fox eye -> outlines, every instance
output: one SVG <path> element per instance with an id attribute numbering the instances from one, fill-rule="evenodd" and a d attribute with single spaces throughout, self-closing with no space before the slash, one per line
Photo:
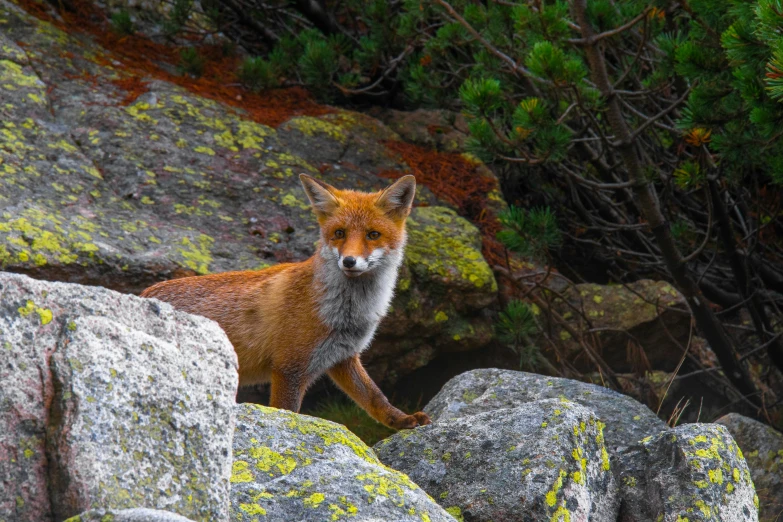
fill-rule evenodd
<path id="1" fill-rule="evenodd" d="M 372 231 L 367 234 L 367 237 L 372 240 L 376 240 L 382 235 L 378 232 L 376 231 Z"/>
<path id="2" fill-rule="evenodd" d="M 345 233 L 344 230 L 340 229 L 337 229 L 334 233 L 334 237 L 337 239 L 341 239 L 345 237 Z"/>

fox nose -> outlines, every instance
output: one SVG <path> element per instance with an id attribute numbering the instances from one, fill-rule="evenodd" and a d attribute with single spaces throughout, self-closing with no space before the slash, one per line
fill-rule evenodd
<path id="1" fill-rule="evenodd" d="M 343 266 L 347 268 L 351 268 L 355 266 L 356 264 L 356 259 L 353 257 L 348 256 L 350 257 L 345 257 L 343 260 Z"/>

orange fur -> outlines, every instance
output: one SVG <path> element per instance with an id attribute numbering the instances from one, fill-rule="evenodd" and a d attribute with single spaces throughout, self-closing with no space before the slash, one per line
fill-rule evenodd
<path id="1" fill-rule="evenodd" d="M 315 350 L 334 332 L 323 316 L 323 281 L 319 277 L 326 269 L 339 272 L 321 252 L 336 252 L 340 260 L 348 256 L 366 259 L 374 252 L 402 250 L 405 235 L 404 228 L 413 195 L 404 191 L 416 186 L 412 179 L 401 180 L 380 193 L 341 191 L 303 175 L 302 180 L 321 227 L 321 239 L 315 255 L 303 262 L 277 265 L 260 271 L 242 271 L 183 278 L 159 283 L 145 290 L 141 295 L 171 303 L 175 308 L 215 320 L 227 334 L 238 355 L 240 386 L 271 381 L 271 406 L 298 411 L 306 389 L 324 371 L 356 402 L 375 419 L 392 428 L 408 428 L 430 423 L 422 411 L 410 416 L 392 406 L 361 365 L 358 349 L 329 368 L 314 372 L 311 368 Z M 333 281 L 340 281 L 356 275 L 347 270 L 345 274 L 331 275 Z M 357 277 L 374 277 L 370 271 Z M 375 240 L 370 232 L 377 232 L 381 235 Z"/>

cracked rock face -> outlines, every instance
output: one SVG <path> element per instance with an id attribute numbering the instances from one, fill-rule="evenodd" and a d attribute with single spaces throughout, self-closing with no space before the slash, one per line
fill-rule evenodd
<path id="1" fill-rule="evenodd" d="M 455 520 L 405 475 L 381 464 L 374 452 L 343 426 L 317 418 L 250 404 L 236 405 L 237 426 L 234 438 L 234 460 L 231 481 L 231 521 L 243 522 L 265 520 L 278 522 L 313 520 L 349 520 L 353 522 L 397 521 L 402 522 L 446 522 Z"/>
<path id="2" fill-rule="evenodd" d="M 759 500 L 760 513 L 758 518 L 763 522 L 773 522 L 778 519 L 783 509 L 783 434 L 765 424 L 735 413 L 731 413 L 722 417 L 715 422 L 726 427 L 740 448 L 750 470 L 751 475 Z"/>
<path id="3" fill-rule="evenodd" d="M 343 189 L 377 190 L 390 184 L 376 173 L 405 168 L 398 157 L 390 154 L 382 142 L 400 138 L 375 118 L 337 109 L 326 115 L 293 117 L 275 129 L 252 120 L 240 109 L 227 106 L 160 79 L 145 77 L 147 91 L 128 104 L 121 82 L 132 77 L 118 58 L 75 29 L 67 31 L 34 17 L 7 0 L 0 0 L 0 268 L 48 280 L 61 280 L 137 293 L 155 282 L 176 277 L 236 270 L 260 269 L 281 262 L 300 261 L 312 255 L 318 235 L 317 225 L 298 180 L 298 173 L 309 173 Z M 366 361 L 375 379 L 390 382 L 424 365 L 444 351 L 467 350 L 485 346 L 491 338 L 491 321 L 481 310 L 497 296 L 497 284 L 481 254 L 478 229 L 443 206 L 427 188 L 419 186 L 416 203 L 430 206 L 416 210 L 409 240 L 411 256 L 403 268 L 392 318 L 381 326 Z M 445 249 L 432 240 L 450 229 L 458 230 Z M 415 343 L 400 333 L 409 331 L 421 333 Z"/>
<path id="4" fill-rule="evenodd" d="M 576 520 L 615 521 L 619 505 L 618 488 L 613 476 L 603 434 L 603 425 L 594 413 L 580 405 L 564 399 L 547 399 L 524 404 L 516 408 L 497 409 L 469 416 L 437 421 L 431 425 L 395 434 L 374 446 L 380 459 L 387 465 L 405 472 L 451 513 L 467 521 L 486 521 L 495 520 L 529 522 L 544 520 Z"/>
<path id="5" fill-rule="evenodd" d="M 91 510 L 75 517 L 70 518 L 65 522 L 103 522 L 109 520 L 112 522 L 192 522 L 191 519 L 186 518 L 171 512 L 141 508 L 135 508 L 124 510 L 107 510 L 103 509 Z"/>
<path id="6" fill-rule="evenodd" d="M 576 484 L 564 489 L 569 495 L 583 486 L 587 489 L 572 499 L 564 497 L 564 509 L 581 508 L 578 519 L 599 522 L 698 521 L 758 521 L 758 500 L 745 458 L 727 429 L 717 424 L 686 424 L 671 430 L 644 405 L 608 389 L 576 381 L 506 370 L 480 369 L 452 378 L 424 409 L 432 419 L 434 424 L 411 432 L 403 431 L 375 445 L 379 456 L 385 463 L 406 472 L 444 506 L 461 510 L 467 520 L 512 519 L 492 511 L 499 503 L 511 512 L 507 493 L 494 495 L 491 502 L 475 493 L 492 487 L 508 493 L 503 484 L 521 487 L 513 474 L 530 467 L 542 477 L 539 482 L 562 486 L 568 477 Z M 559 418 L 555 435 L 545 431 L 554 425 L 548 418 L 536 424 L 543 410 L 555 408 L 558 401 L 574 406 L 574 411 L 591 418 L 600 429 L 600 448 L 605 448 L 607 470 L 611 470 L 612 483 L 578 481 L 585 475 L 566 468 L 580 451 L 567 444 L 582 444 L 583 425 Z M 528 444 L 526 468 L 507 454 L 515 444 L 496 443 L 499 437 L 514 437 Z M 529 508 L 527 502 L 537 493 L 517 494 L 516 506 L 522 513 L 541 508 L 541 501 Z M 546 474 L 558 464 L 565 474 L 560 484 L 556 476 Z M 616 495 L 616 504 L 600 504 L 601 495 Z M 524 520 L 549 520 L 554 513 L 546 512 Z M 481 443 L 479 459 L 471 460 L 476 453 L 470 447 Z M 558 520 L 574 520 L 574 513 L 563 514 Z M 590 456 L 599 450 L 594 447 L 580 450 Z M 560 499 L 550 494 L 542 504 L 552 506 L 551 500 Z M 754 433 L 746 425 L 739 433 Z M 758 447 L 775 447 L 767 441 Z M 542 454 L 550 460 L 540 464 Z M 460 495 L 451 495 L 453 486 Z"/>
<path id="7" fill-rule="evenodd" d="M 434 421 L 463 417 L 502 408 L 511 408 L 539 400 L 554 398 L 563 398 L 582 405 L 593 411 L 606 426 L 604 430 L 607 447 L 611 454 L 631 445 L 646 436 L 667 429 L 665 424 L 648 408 L 629 397 L 606 388 L 569 379 L 557 378 L 515 371 L 494 369 L 480 369 L 464 373 L 450 380 L 442 389 L 424 408 Z"/>
<path id="8" fill-rule="evenodd" d="M 672 521 L 688 521 L 754 522 L 758 520 L 758 500 L 747 464 L 739 448 L 725 427 L 717 424 L 695 423 L 684 425 L 646 437 L 618 458 L 623 500 L 619 520 L 623 522 Z"/>
<path id="9" fill-rule="evenodd" d="M 567 302 L 557 298 L 553 300 L 553 306 L 578 332 L 593 327 L 602 346 L 601 354 L 605 361 L 617 372 L 631 372 L 635 369 L 627 354 L 630 339 L 639 340 L 641 346 L 635 347 L 642 351 L 651 368 L 672 372 L 682 356 L 683 346 L 687 344 L 690 333 L 690 314 L 683 296 L 669 284 L 662 281 L 640 280 L 626 285 L 608 286 L 593 284 L 578 284 L 564 290 L 562 295 Z M 562 339 L 566 358 L 582 371 L 590 371 L 594 369 L 582 354 L 582 350 L 566 331 L 562 330 L 559 334 Z M 574 311 L 582 311 L 584 317 Z M 588 328 L 585 319 L 591 322 Z"/>
<path id="10" fill-rule="evenodd" d="M 234 399 L 238 380 L 235 353 L 223 331 L 212 321 L 173 310 L 169 305 L 94 287 L 36 281 L 25 276 L 0 272 L 0 351 L 4 363 L 0 367 L 0 520 L 40 522 L 63 520 L 97 506 L 109 509 L 143 507 L 167 510 L 195 520 L 228 520 L 228 498 Z"/>

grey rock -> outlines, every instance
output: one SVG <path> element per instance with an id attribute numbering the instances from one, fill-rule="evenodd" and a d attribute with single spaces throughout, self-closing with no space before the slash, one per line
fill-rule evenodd
<path id="1" fill-rule="evenodd" d="M 618 488 L 611 471 L 609 456 L 604 442 L 603 425 L 596 415 L 585 407 L 564 399 L 548 399 L 523 404 L 515 408 L 497 409 L 474 415 L 439 421 L 413 431 L 402 431 L 375 445 L 378 456 L 386 465 L 405 472 L 451 513 L 468 521 L 491 521 L 589 520 L 599 522 L 615 522 L 619 506 Z"/>
<path id="2" fill-rule="evenodd" d="M 236 405 L 237 423 L 234 441 L 234 458 L 231 482 L 231 520 L 238 522 L 261 520 L 286 522 L 324 520 L 349 520 L 353 522 L 386 521 L 446 522 L 455 520 L 404 474 L 382 465 L 372 450 L 342 425 L 307 416 L 251 404 Z"/>
<path id="3" fill-rule="evenodd" d="M 372 108 L 369 113 L 382 121 L 390 128 L 411 143 L 439 150 L 455 152 L 465 152 L 465 143 L 470 134 L 466 119 L 461 113 L 436 109 L 420 109 L 413 111 L 399 111 L 392 109 L 382 109 Z"/>
<path id="4" fill-rule="evenodd" d="M 234 397 L 238 381 L 236 355 L 224 332 L 213 321 L 176 311 L 165 303 L 125 295 L 101 288 L 33 280 L 25 276 L 0 272 L 0 346 L 4 357 L 0 370 L 0 520 L 29 521 L 63 520 L 94 507 L 122 509 L 142 506 L 169 510 L 197 520 L 227 520 Z"/>
<path id="5" fill-rule="evenodd" d="M 114 55 L 83 34 L 71 34 L 57 25 L 36 18 L 6 0 L 0 0 L 0 91 L 3 101 L 0 132 L 4 140 L 0 156 L 0 268 L 45 279 L 96 285 L 134 294 L 161 280 L 190 275 L 265 268 L 280 262 L 302 261 L 313 254 L 319 228 L 298 181 L 298 173 L 306 172 L 338 187 L 377 190 L 390 184 L 378 172 L 402 172 L 406 165 L 384 145 L 400 137 L 378 120 L 351 111 L 317 108 L 315 115 L 300 114 L 285 121 L 270 121 L 197 94 L 171 82 L 142 75 L 148 91 L 134 99 L 115 80 L 129 78 L 127 69 L 111 65 Z M 479 230 L 444 211 L 430 210 L 443 205 L 422 183 L 417 190 L 417 204 L 427 205 L 411 229 L 409 249 L 424 254 L 427 264 L 412 260 L 406 264 L 394 304 L 394 317 L 382 324 L 365 361 L 373 378 L 390 383 L 426 364 L 441 353 L 485 347 L 491 340 L 491 319 L 480 308 L 496 296 L 494 279 L 475 242 Z M 158 1 L 144 0 L 133 4 L 152 15 L 171 7 Z M 110 10 L 129 3 L 118 0 L 105 0 Z M 431 241 L 430 229 L 439 233 L 440 244 Z M 415 331 L 416 341 L 398 333 Z M 491 201 L 503 201 L 496 193 Z"/>
<path id="6" fill-rule="evenodd" d="M 633 372 L 635 368 L 627 354 L 629 338 L 638 340 L 640 344 L 633 349 L 642 351 L 651 368 L 658 370 L 673 371 L 683 354 L 684 347 L 689 343 L 691 317 L 686 302 L 682 295 L 668 283 L 663 281 L 641 280 L 625 285 L 611 285 L 581 284 L 570 286 L 561 292 L 563 298 L 553 298 L 552 307 L 578 332 L 592 327 L 598 331 L 594 333 L 601 345 L 601 355 L 605 362 L 618 373 Z M 586 372 L 596 369 L 583 354 L 582 348 L 561 325 L 552 324 L 553 335 L 562 336 L 562 356 L 581 371 Z M 585 318 L 590 321 L 590 327 L 586 323 Z M 582 311 L 584 316 L 574 310 Z"/>
<path id="7" fill-rule="evenodd" d="M 756 492 L 759 498 L 760 510 L 759 519 L 763 522 L 773 522 L 779 519 L 783 509 L 783 434 L 762 423 L 735 413 L 731 413 L 722 417 L 715 422 L 726 427 L 740 448 L 749 468 Z"/>
<path id="8" fill-rule="evenodd" d="M 635 443 L 646 436 L 668 428 L 650 409 L 631 398 L 606 388 L 573 380 L 500 369 L 480 369 L 464 373 L 451 379 L 424 409 L 435 422 L 467 416 L 497 409 L 514 407 L 547 398 L 562 398 L 578 403 L 595 412 L 597 418 L 606 425 L 604 432 L 607 448 L 611 454 Z"/>
<path id="9" fill-rule="evenodd" d="M 174 522 L 192 522 L 192 520 L 171 512 L 145 508 L 135 508 L 124 510 L 107 510 L 103 509 L 91 510 L 74 517 L 67 519 L 66 522 Z"/>
<path id="10" fill-rule="evenodd" d="M 758 502 L 750 472 L 739 448 L 725 427 L 717 424 L 688 424 L 644 438 L 637 446 L 629 449 L 617 458 L 623 498 L 619 521 L 624 522 L 645 522 L 654 521 L 669 522 L 696 521 L 751 522 L 758 520 Z"/>

